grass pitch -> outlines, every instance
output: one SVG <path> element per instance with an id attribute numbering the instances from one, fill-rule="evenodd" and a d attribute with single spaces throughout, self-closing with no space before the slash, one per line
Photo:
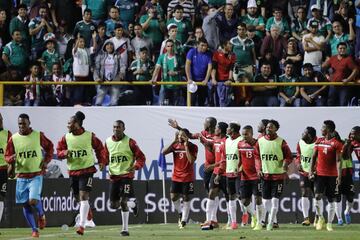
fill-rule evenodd
<path id="1" fill-rule="evenodd" d="M 329 240 L 333 239 L 340 240 L 360 240 L 360 224 L 355 224 L 339 227 L 334 224 L 334 232 L 328 232 L 325 230 L 317 231 L 312 227 L 304 227 L 298 224 L 281 224 L 279 229 L 271 231 L 254 231 L 247 227 L 241 227 L 237 230 L 225 230 L 219 229 L 208 231 L 201 231 L 199 225 L 195 224 L 188 224 L 185 229 L 179 230 L 177 224 L 144 224 L 140 225 L 130 225 L 129 230 L 130 236 L 125 239 L 140 239 L 144 240 L 157 239 L 168 239 L 172 240 L 181 239 L 197 239 L 206 240 L 210 239 L 223 240 L 237 240 L 241 239 L 248 240 L 295 240 L 304 239 Z M 40 231 L 40 238 L 47 239 L 114 239 L 121 238 L 120 234 L 121 226 L 98 226 L 92 229 L 87 229 L 84 236 L 79 236 L 75 233 L 75 229 L 71 227 L 66 231 L 62 230 L 61 227 L 50 227 Z M 0 239 L 6 239 L 21 240 L 32 239 L 30 229 L 24 228 L 5 228 L 0 230 L 1 234 Z"/>

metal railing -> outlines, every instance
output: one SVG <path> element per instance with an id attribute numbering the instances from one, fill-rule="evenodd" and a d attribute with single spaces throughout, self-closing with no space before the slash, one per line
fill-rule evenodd
<path id="1" fill-rule="evenodd" d="M 75 81 L 63 82 L 41 81 L 37 82 L 15 81 L 2 81 L 0 84 L 0 106 L 3 106 L 4 100 L 4 85 L 131 85 L 135 86 L 154 85 L 169 85 L 186 86 L 188 82 L 158 82 L 154 83 L 147 81 L 111 81 L 107 82 L 85 81 Z M 251 87 L 264 86 L 356 86 L 360 86 L 360 81 L 346 83 L 340 82 L 291 82 L 287 83 L 281 82 L 265 82 L 261 83 L 247 82 L 240 82 L 232 83 L 228 86 L 238 87 L 243 86 Z M 191 93 L 187 90 L 187 106 L 191 107 Z M 197 85 L 201 86 L 205 86 L 205 84 L 201 82 L 196 82 Z"/>

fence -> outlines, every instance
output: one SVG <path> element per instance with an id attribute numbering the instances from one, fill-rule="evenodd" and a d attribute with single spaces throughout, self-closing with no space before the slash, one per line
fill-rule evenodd
<path id="1" fill-rule="evenodd" d="M 0 83 L 0 106 L 3 106 L 4 90 L 4 85 L 135 85 L 171 85 L 186 86 L 188 82 L 158 82 L 154 83 L 147 81 L 132 81 L 110 82 L 97 82 L 91 81 L 77 82 L 73 81 L 69 82 L 59 82 L 43 81 L 37 82 L 15 81 L 4 81 Z M 271 82 L 273 83 L 265 82 L 261 83 L 247 82 L 241 82 L 231 83 L 230 86 L 240 87 L 241 86 L 253 87 L 260 86 L 356 86 L 360 86 L 360 80 L 357 80 L 357 82 L 350 82 L 346 83 L 340 82 L 291 82 L 287 83 L 279 82 Z M 191 108 L 191 93 L 187 90 L 187 106 Z M 195 83 L 200 86 L 205 86 L 205 84 L 200 82 Z"/>

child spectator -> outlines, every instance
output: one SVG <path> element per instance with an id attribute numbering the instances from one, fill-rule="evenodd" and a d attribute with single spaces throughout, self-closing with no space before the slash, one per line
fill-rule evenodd
<path id="1" fill-rule="evenodd" d="M 41 86 L 39 85 L 27 85 L 25 86 L 25 90 L 24 105 L 27 106 L 40 106 L 41 94 Z M 39 82 L 43 80 L 40 74 L 40 67 L 38 62 L 32 62 L 29 69 L 30 73 L 29 75 L 25 76 L 24 81 L 29 82 Z"/>
<path id="2" fill-rule="evenodd" d="M 60 56 L 58 52 L 56 50 L 56 39 L 54 34 L 53 33 L 49 33 L 44 36 L 44 38 L 45 44 L 47 49 L 42 53 L 41 59 L 41 63 L 44 73 L 44 75 L 50 75 L 52 72 L 53 64 L 59 62 L 60 62 Z"/>
<path id="3" fill-rule="evenodd" d="M 64 85 L 52 85 L 51 87 L 52 91 L 52 95 L 51 96 L 53 97 L 52 102 L 57 106 L 70 106 L 70 88 Z M 68 75 L 65 76 L 62 71 L 62 67 L 60 63 L 59 62 L 52 64 L 52 74 L 50 75 L 45 76 L 45 80 L 47 81 L 60 82 L 66 82 L 70 81 L 70 76 Z"/>

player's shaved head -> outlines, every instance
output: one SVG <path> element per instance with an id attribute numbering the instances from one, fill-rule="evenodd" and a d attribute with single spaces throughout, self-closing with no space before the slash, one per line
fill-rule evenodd
<path id="1" fill-rule="evenodd" d="M 121 120 L 116 120 L 115 123 L 120 124 L 125 128 L 125 123 Z"/>
<path id="2" fill-rule="evenodd" d="M 207 121 L 209 122 L 211 128 L 212 126 L 214 129 L 217 123 L 217 121 L 215 117 L 207 117 L 206 120 Z"/>

